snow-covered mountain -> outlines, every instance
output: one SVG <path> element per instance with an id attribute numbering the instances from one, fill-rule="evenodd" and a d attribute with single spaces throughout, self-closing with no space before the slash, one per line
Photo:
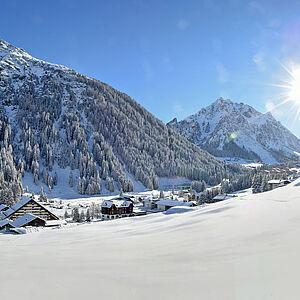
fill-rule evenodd
<path id="1" fill-rule="evenodd" d="M 104 190 L 112 192 L 121 188 L 125 191 L 135 189 L 139 184 L 151 189 L 158 188 L 158 178 L 179 176 L 191 179 L 204 180 L 209 183 L 218 183 L 225 172 L 225 165 L 178 134 L 152 115 L 130 97 L 97 80 L 82 75 L 66 67 L 53 64 L 34 58 L 23 50 L 0 40 L 0 144 L 1 148 L 0 171 L 0 198 L 7 197 L 7 193 L 18 194 L 21 188 L 20 184 L 21 176 L 26 179 L 26 184 L 31 177 L 37 186 L 42 183 L 50 189 L 60 184 L 62 190 L 70 187 L 82 194 L 96 194 Z"/>
<path id="2" fill-rule="evenodd" d="M 195 144 L 208 151 L 215 156 L 219 157 L 236 158 L 241 158 L 260 161 L 267 163 L 275 163 L 297 158 L 300 148 L 300 140 L 287 129 L 269 113 L 264 114 L 259 112 L 252 107 L 242 103 L 236 103 L 220 98 L 209 106 L 179 122 L 175 119 L 167 124 L 171 128 L 175 129 Z"/>

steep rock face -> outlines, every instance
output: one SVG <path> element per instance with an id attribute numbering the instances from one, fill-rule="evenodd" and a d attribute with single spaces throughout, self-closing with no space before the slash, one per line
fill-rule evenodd
<path id="1" fill-rule="evenodd" d="M 241 103 L 235 103 L 231 101 L 220 98 L 208 107 L 201 109 L 198 113 L 194 114 L 179 122 L 175 119 L 168 123 L 168 126 L 176 130 L 198 146 L 209 151 L 213 155 L 221 157 L 240 158 L 258 160 L 267 163 L 274 163 L 296 158 L 297 156 L 296 152 L 300 152 L 300 143 L 299 139 L 283 126 L 280 122 L 276 121 L 270 113 L 263 114 L 257 111 L 251 106 Z"/>
<path id="2" fill-rule="evenodd" d="M 0 40 L 0 121 L 7 125 L 9 133 L 0 135 L 1 148 L 11 149 L 10 162 L 16 170 L 16 178 L 31 172 L 35 184 L 44 183 L 51 189 L 62 180 L 82 194 L 98 194 L 104 189 L 110 191 L 121 189 L 125 191 L 134 190 L 134 183 L 141 182 L 146 188 L 158 188 L 158 177 L 181 176 L 214 184 L 220 181 L 225 172 L 231 173 L 237 171 L 234 167 L 226 166 L 166 126 L 130 97 L 99 81 L 82 75 L 66 67 L 45 62 L 31 56 L 23 50 Z M 69 174 L 66 179 L 59 178 L 59 170 L 67 170 Z"/>

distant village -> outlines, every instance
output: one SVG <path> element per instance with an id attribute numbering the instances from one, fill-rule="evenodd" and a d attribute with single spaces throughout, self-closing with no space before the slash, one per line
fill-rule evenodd
<path id="1" fill-rule="evenodd" d="M 238 197 L 242 191 L 235 193 L 225 193 L 222 189 L 222 184 L 214 187 L 208 188 L 201 192 L 197 192 L 189 187 L 182 187 L 178 190 L 165 191 L 154 191 L 129 195 L 125 195 L 121 192 L 119 196 L 108 199 L 99 197 L 97 202 L 82 202 L 73 204 L 69 202 L 65 204 L 63 200 L 57 201 L 50 199 L 43 195 L 38 196 L 32 195 L 24 195 L 21 200 L 10 207 L 4 204 L 0 204 L 0 233 L 13 234 L 22 234 L 42 229 L 53 228 L 58 228 L 69 225 L 79 225 L 85 223 L 114 220 L 126 217 L 134 217 L 143 216 L 149 214 L 168 211 L 169 213 L 181 209 L 187 209 Z M 268 190 L 270 190 L 289 184 L 291 180 L 276 179 L 268 180 Z"/>

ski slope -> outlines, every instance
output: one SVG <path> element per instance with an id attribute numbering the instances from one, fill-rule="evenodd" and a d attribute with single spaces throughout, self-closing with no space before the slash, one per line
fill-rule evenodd
<path id="1" fill-rule="evenodd" d="M 287 186 L 265 193 L 240 197 L 199 208 L 188 210 L 182 213 L 166 214 L 161 213 L 140 217 L 82 225 L 70 228 L 46 231 L 20 236 L 0 235 L 0 299 L 29 299 L 107 299 L 252 299 L 299 299 L 299 281 L 298 276 L 300 268 L 299 250 L 300 246 L 300 179 Z"/>

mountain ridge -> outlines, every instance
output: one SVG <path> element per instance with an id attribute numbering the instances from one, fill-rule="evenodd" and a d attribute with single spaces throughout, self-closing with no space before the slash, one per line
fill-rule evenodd
<path id="1" fill-rule="evenodd" d="M 239 172 L 237 167 L 222 163 L 206 152 L 191 143 L 160 121 L 129 96 L 95 79 L 82 75 L 71 69 L 34 58 L 22 49 L 1 40 L 0 45 L 0 119 L 2 126 L 0 130 L 0 145 L 6 152 L 2 166 L 0 164 L 0 195 L 7 193 L 11 184 L 15 183 L 14 194 L 20 193 L 21 188 L 20 181 L 22 176 L 30 174 L 35 184 L 45 186 L 49 192 L 63 179 L 65 186 L 70 186 L 81 194 L 98 194 L 105 190 L 111 192 L 117 190 L 130 191 L 135 189 L 135 182 L 142 183 L 147 189 L 158 188 L 158 178 L 180 176 L 194 180 L 204 180 L 210 184 L 218 184 L 225 174 Z M 70 170 L 69 178 L 61 178 L 60 170 Z M 8 172 L 3 165 L 11 165 Z"/>
<path id="2" fill-rule="evenodd" d="M 166 124 L 170 127 L 176 130 L 197 145 L 214 155 L 220 157 L 239 158 L 260 161 L 267 163 L 277 163 L 286 161 L 292 159 L 297 159 L 297 153 L 300 149 L 300 140 L 277 120 L 273 116 L 270 112 L 263 114 L 258 111 L 248 104 L 234 102 L 229 99 L 218 98 L 215 102 L 181 121 L 174 119 Z"/>

